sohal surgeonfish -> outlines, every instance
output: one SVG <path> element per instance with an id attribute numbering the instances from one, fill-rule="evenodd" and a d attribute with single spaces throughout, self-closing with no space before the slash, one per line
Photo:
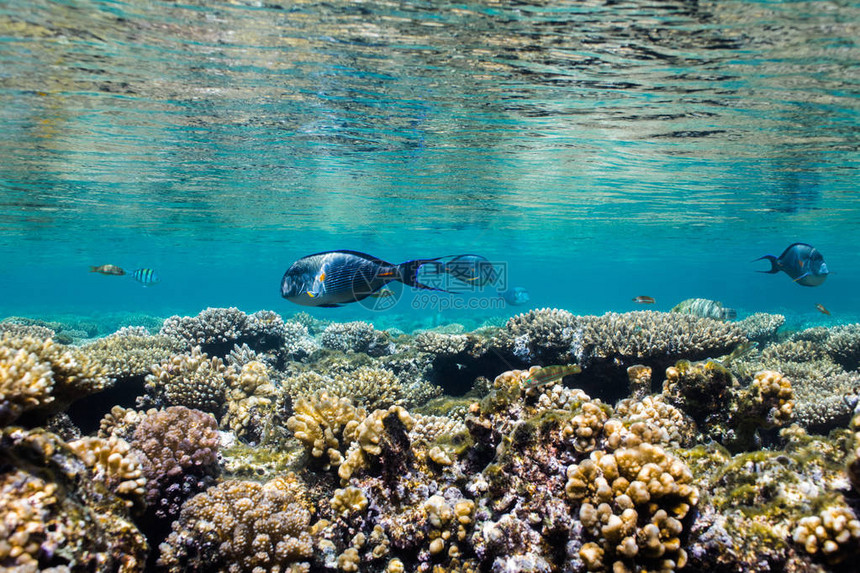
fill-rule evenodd
<path id="1" fill-rule="evenodd" d="M 361 252 L 346 250 L 336 250 L 308 255 L 294 262 L 284 274 L 281 283 L 281 296 L 294 303 L 307 306 L 328 307 L 336 307 L 346 303 L 359 301 L 371 296 L 392 281 L 398 281 L 415 288 L 446 292 L 439 289 L 422 284 L 416 278 L 419 269 L 422 265 L 438 261 L 438 259 L 421 259 L 408 261 L 400 264 L 393 264 Z"/>
<path id="2" fill-rule="evenodd" d="M 768 259 L 773 267 L 767 271 L 756 271 L 759 272 L 773 274 L 783 271 L 787 274 L 797 283 L 804 286 L 817 286 L 823 283 L 827 277 L 829 271 L 821 253 L 811 245 L 803 243 L 794 243 L 785 249 L 783 253 L 778 257 L 771 255 L 765 255 L 754 260 Z"/>

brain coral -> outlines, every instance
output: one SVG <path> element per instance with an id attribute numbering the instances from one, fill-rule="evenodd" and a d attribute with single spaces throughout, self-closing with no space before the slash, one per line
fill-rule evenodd
<path id="1" fill-rule="evenodd" d="M 290 479 L 278 478 L 265 484 L 246 481 L 226 481 L 197 495 L 185 505 L 166 542 L 161 544 L 159 565 L 169 572 L 246 572 L 269 571 L 294 572 L 308 571 L 313 553 L 313 540 L 310 527 L 311 515 L 303 502 L 300 488 Z"/>
<path id="2" fill-rule="evenodd" d="M 219 472 L 218 459 L 219 436 L 215 419 L 206 413 L 180 406 L 174 406 L 162 411 L 151 411 L 137 425 L 131 443 L 132 448 L 138 453 L 146 480 L 147 514 L 158 520 L 166 520 L 175 517 L 184 501 L 211 485 Z"/>

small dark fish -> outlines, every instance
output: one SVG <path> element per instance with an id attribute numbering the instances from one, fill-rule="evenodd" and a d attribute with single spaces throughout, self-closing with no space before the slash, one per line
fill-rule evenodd
<path id="1" fill-rule="evenodd" d="M 818 311 L 826 315 L 830 316 L 831 312 L 825 307 L 822 304 L 818 303 L 814 306 Z"/>
<path id="2" fill-rule="evenodd" d="M 530 300 L 529 292 L 523 287 L 514 287 L 512 288 L 498 293 L 501 298 L 509 305 L 516 306 L 527 304 Z"/>
<path id="3" fill-rule="evenodd" d="M 437 262 L 439 258 L 411 260 L 397 265 L 382 260 L 365 253 L 347 250 L 338 250 L 318 253 L 304 257 L 294 262 L 284 274 L 281 283 L 281 296 L 294 303 L 307 306 L 336 307 L 346 303 L 359 301 L 371 296 L 391 281 L 398 281 L 415 288 L 446 292 L 442 290 L 422 284 L 416 278 L 421 265 Z"/>
<path id="4" fill-rule="evenodd" d="M 481 255 L 467 254 L 454 256 L 449 262 L 439 265 L 439 270 L 448 274 L 459 281 L 468 284 L 478 286 L 483 286 L 494 283 L 498 280 L 499 276 L 498 272 L 491 262 Z"/>
<path id="5" fill-rule="evenodd" d="M 631 300 L 634 302 L 640 304 L 653 304 L 656 302 L 654 298 L 649 296 L 642 295 L 636 297 Z"/>
<path id="6" fill-rule="evenodd" d="M 525 380 L 523 384 L 525 388 L 530 388 L 542 386 L 562 379 L 567 375 L 580 373 L 581 369 L 579 365 L 571 364 L 573 365 L 557 365 L 542 367 L 532 372 L 529 377 Z"/>
<path id="7" fill-rule="evenodd" d="M 765 255 L 753 261 L 765 259 L 769 260 L 772 266 L 770 270 L 757 272 L 772 274 L 782 271 L 789 275 L 794 281 L 803 286 L 817 286 L 823 283 L 827 277 L 829 271 L 821 253 L 816 248 L 804 243 L 794 243 L 785 249 L 783 253 L 778 257 L 771 255 Z"/>
<path id="8" fill-rule="evenodd" d="M 145 286 L 148 286 L 159 282 L 159 278 L 153 270 L 148 268 L 139 268 L 133 272 L 131 276 L 136 280 Z"/>
<path id="9" fill-rule="evenodd" d="M 95 272 L 106 275 L 119 275 L 117 276 L 125 275 L 125 271 L 121 268 L 115 265 L 109 264 L 106 264 L 98 266 L 90 266 L 90 272 Z"/>

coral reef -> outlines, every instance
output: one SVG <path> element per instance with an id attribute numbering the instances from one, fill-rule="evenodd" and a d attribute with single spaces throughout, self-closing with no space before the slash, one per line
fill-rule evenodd
<path id="1" fill-rule="evenodd" d="M 779 335 L 777 315 L 756 315 L 734 324 L 677 313 L 636 312 L 583 317 L 552 308 L 511 317 L 503 326 L 469 331 L 458 324 L 408 334 L 357 322 L 337 324 L 301 313 L 287 322 L 267 310 L 249 315 L 235 309 L 208 309 L 195 317 L 171 317 L 155 337 L 141 328 L 126 328 L 81 347 L 67 347 L 28 325 L 0 337 L 0 424 L 42 425 L 61 434 L 6 426 L 0 438 L 0 568 L 22 570 L 447 572 L 740 571 L 848 572 L 860 556 L 860 418 L 859 373 L 852 370 L 857 333 L 854 324 Z M 546 365 L 574 363 L 583 369 L 579 375 L 534 386 L 526 381 Z M 132 400 L 117 402 L 110 378 L 134 382 Z"/>
<path id="2" fill-rule="evenodd" d="M 365 353 L 371 356 L 380 356 L 394 353 L 394 346 L 386 332 L 376 330 L 371 323 L 357 321 L 345 323 L 333 323 L 326 327 L 320 335 L 320 341 L 323 347 L 344 352 Z"/>
<path id="3" fill-rule="evenodd" d="M 196 346 L 189 354 L 177 355 L 164 362 L 152 366 L 152 373 L 146 377 L 145 387 L 149 397 L 141 400 L 141 405 L 154 405 L 158 407 L 174 406 L 178 405 L 207 412 L 219 417 L 223 414 L 228 372 L 221 359 L 217 357 L 210 358 Z"/>
<path id="4" fill-rule="evenodd" d="M 103 367 L 77 348 L 66 347 L 51 340 L 28 337 L 19 338 L 4 334 L 0 340 L 0 425 L 11 423 L 27 410 L 32 418 L 39 421 L 65 409 L 77 399 L 103 390 L 112 384 Z"/>
<path id="5" fill-rule="evenodd" d="M 256 351 L 264 351 L 283 347 L 286 339 L 286 331 L 283 319 L 278 314 L 271 311 L 260 311 L 249 315 L 234 307 L 229 308 L 207 308 L 194 317 L 172 316 L 165 320 L 160 330 L 160 334 L 173 338 L 185 344 L 188 349 L 199 346 L 205 354 L 223 357 L 236 345 L 246 344 Z"/>
<path id="6" fill-rule="evenodd" d="M 7 571 L 118 571 L 129 573 L 144 571 L 148 547 L 146 539 L 130 520 L 127 507 L 101 479 L 95 478 L 85 462 L 77 457 L 74 450 L 53 434 L 41 431 L 7 427 L 0 435 L 0 569 Z"/>
<path id="7" fill-rule="evenodd" d="M 173 406 L 161 411 L 150 411 L 136 426 L 131 443 L 132 448 L 140 460 L 146 483 L 146 494 L 147 516 L 156 522 L 169 522 L 178 515 L 182 504 L 189 498 L 213 484 L 219 472 L 218 457 L 219 436 L 215 419 L 208 414 L 180 406 Z"/>
<path id="8" fill-rule="evenodd" d="M 167 541 L 160 546 L 159 565 L 169 572 L 202 572 L 265 571 L 308 572 L 314 551 L 310 512 L 306 507 L 302 488 L 294 479 L 278 478 L 263 484 L 247 481 L 225 481 L 195 496 L 184 507 Z"/>

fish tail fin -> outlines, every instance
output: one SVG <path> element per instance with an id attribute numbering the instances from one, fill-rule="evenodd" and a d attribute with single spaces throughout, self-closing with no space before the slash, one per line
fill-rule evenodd
<path id="1" fill-rule="evenodd" d="M 399 274 L 399 280 L 408 286 L 419 289 L 448 292 L 442 289 L 426 285 L 418 281 L 417 275 L 421 266 L 427 264 L 435 264 L 438 270 L 440 258 L 411 260 L 397 265 L 397 270 Z"/>
<path id="2" fill-rule="evenodd" d="M 770 255 L 765 255 L 753 260 L 753 262 L 760 260 L 766 259 L 770 262 L 772 266 L 770 270 L 764 271 L 756 271 L 762 273 L 773 274 L 778 273 L 780 269 L 778 268 L 777 261 L 777 257 Z"/>
<path id="3" fill-rule="evenodd" d="M 735 319 L 737 316 L 737 312 L 735 309 L 729 308 L 724 308 L 723 310 L 723 314 L 724 318 L 728 320 Z"/>
<path id="4" fill-rule="evenodd" d="M 88 272 L 98 272 L 98 266 L 90 266 L 90 271 Z"/>

